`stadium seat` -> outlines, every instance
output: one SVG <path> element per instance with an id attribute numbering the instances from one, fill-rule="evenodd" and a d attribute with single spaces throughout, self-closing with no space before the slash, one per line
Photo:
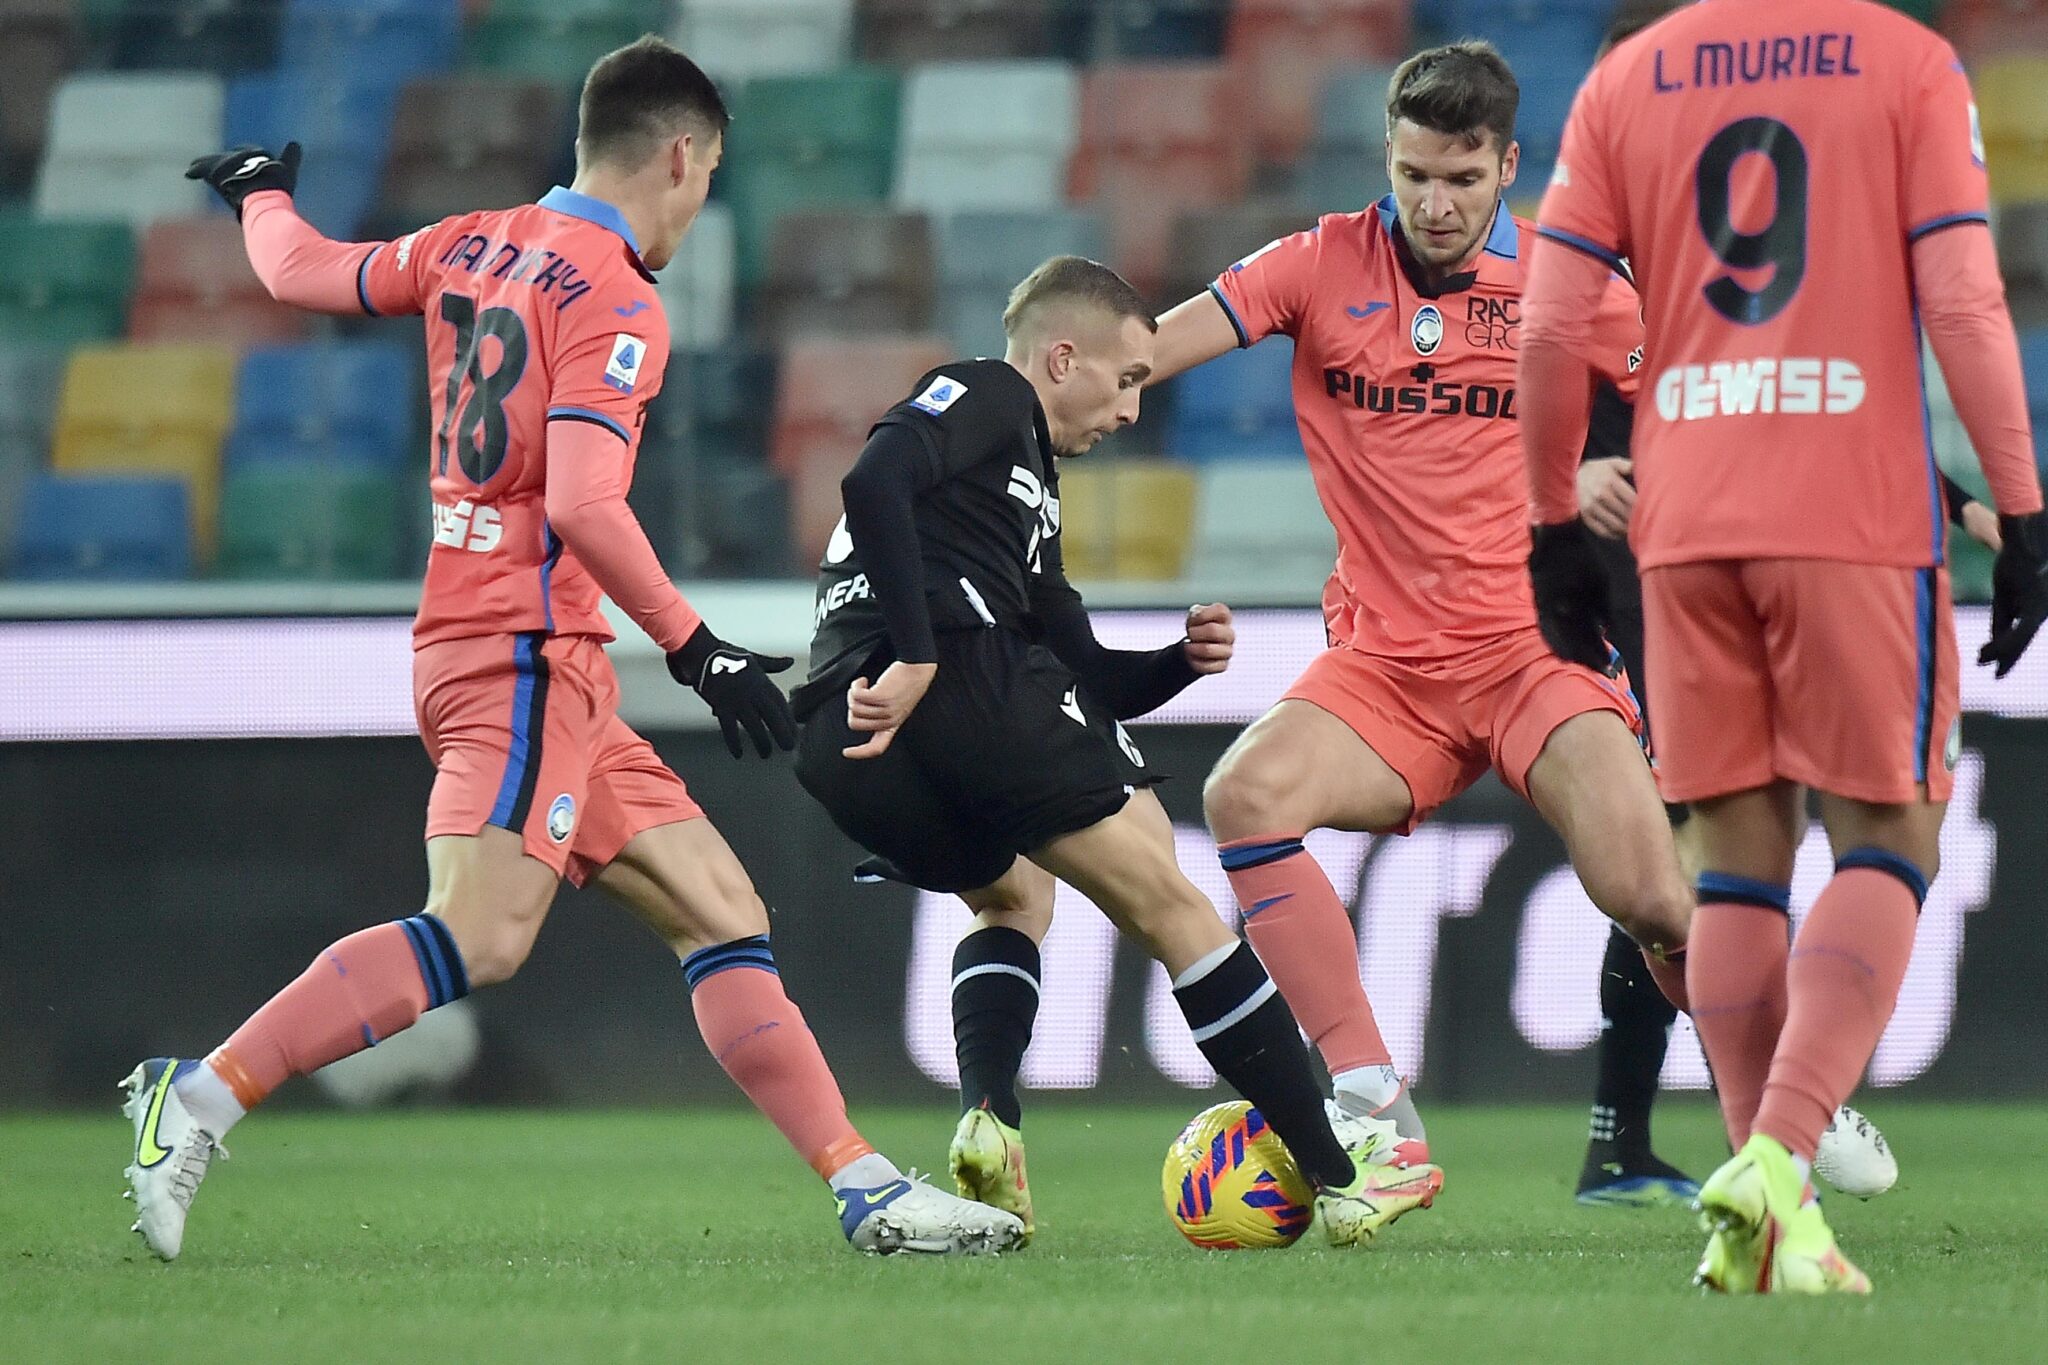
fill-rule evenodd
<path id="1" fill-rule="evenodd" d="M 1159 297 L 1165 307 L 1205 290 L 1228 267 L 1272 241 L 1315 225 L 1317 214 L 1293 207 L 1265 207 L 1254 204 L 1241 207 L 1200 211 L 1182 216 L 1174 225 L 1166 284 Z"/>
<path id="2" fill-rule="evenodd" d="M 454 64 L 461 26 L 461 8 L 458 0 L 287 0 L 280 41 L 280 66 L 293 73 L 312 71 L 347 72 L 360 79 L 375 80 L 394 87 L 422 74 L 447 70 Z"/>
<path id="3" fill-rule="evenodd" d="M 1402 0 L 1234 0 L 1224 54 L 1239 76 L 1254 127 L 1256 151 L 1267 161 L 1291 165 L 1300 157 L 1316 125 L 1317 99 L 1328 76 L 1343 65 L 1396 61 L 1408 50 L 1408 5 Z"/>
<path id="4" fill-rule="evenodd" d="M 1213 0 L 1095 0 L 1094 4 L 1069 2 L 1056 8 L 1050 28 L 1055 52 L 1072 60 L 1083 62 L 1149 59 L 1214 58 L 1221 54 L 1225 5 Z"/>
<path id="5" fill-rule="evenodd" d="M 564 90 L 542 81 L 509 80 L 488 75 L 475 74 L 417 81 L 401 91 L 377 212 L 380 220 L 416 225 L 472 210 L 510 207 L 536 199 L 548 189 L 553 150 L 562 138 L 569 109 Z"/>
<path id="6" fill-rule="evenodd" d="M 2048 328 L 2025 329 L 2019 333 L 2019 346 L 2029 407 L 2037 418 L 2048 414 Z"/>
<path id="7" fill-rule="evenodd" d="M 1293 406 L 1292 375 L 1293 345 L 1286 337 L 1274 336 L 1250 348 L 1232 351 L 1171 381 L 1172 411 L 1166 441 L 1168 454 L 1192 461 L 1266 459 L 1301 460 L 1304 456 Z"/>
<path id="8" fill-rule="evenodd" d="M 135 341 L 214 341 L 239 347 L 295 339 L 305 334 L 310 315 L 272 299 L 250 266 L 238 221 L 225 214 L 187 219 L 165 219 L 152 224 L 142 237 L 137 293 L 131 307 L 128 336 Z"/>
<path id="9" fill-rule="evenodd" d="M 859 338 L 808 338 L 793 344 L 783 353 L 770 448 L 770 464 L 790 480 L 790 567 L 799 573 L 814 569 L 842 509 L 838 485 L 862 448 L 867 432 L 879 414 L 910 396 L 917 378 L 953 357 L 939 338 L 914 336 L 876 336 Z"/>
<path id="10" fill-rule="evenodd" d="M 675 36 L 677 44 L 718 81 L 743 81 L 761 76 L 815 73 L 839 66 L 849 58 L 853 0 L 682 0 Z"/>
<path id="11" fill-rule="evenodd" d="M 215 571 L 222 577 L 239 579 L 350 580 L 393 578 L 400 574 L 399 556 L 403 542 L 399 484 L 388 472 L 321 460 L 304 461 L 253 461 L 230 470 L 222 488 L 221 541 Z"/>
<path id="12" fill-rule="evenodd" d="M 1492 41 L 1515 73 L 1521 92 L 1516 131 L 1526 166 L 1525 187 L 1538 196 L 1555 159 L 1570 105 L 1591 66 L 1610 16 L 1608 10 L 1597 3 L 1576 9 L 1552 0 L 1541 10 L 1526 9 L 1518 0 L 1488 0 L 1464 7 L 1464 18 L 1472 34 Z"/>
<path id="13" fill-rule="evenodd" d="M 1318 98 L 1315 128 L 1295 183 L 1300 197 L 1319 212 L 1349 212 L 1359 210 L 1383 197 L 1391 187 L 1386 166 L 1386 99 L 1393 68 L 1389 66 L 1365 66 L 1338 70 L 1326 78 Z"/>
<path id="14" fill-rule="evenodd" d="M 32 581 L 115 581 L 183 579 L 190 574 L 193 561 L 188 486 L 180 479 L 116 475 L 76 476 L 43 474 L 30 478 L 21 497 L 9 569 L 12 577 Z"/>
<path id="15" fill-rule="evenodd" d="M 1101 261 L 1109 256 L 1106 229 L 1099 216 L 1070 208 L 1037 212 L 960 213 L 934 222 L 940 245 L 940 315 L 958 355 L 1001 355 L 1005 346 L 1001 318 L 1011 290 L 1046 258 L 1070 253 Z"/>
<path id="16" fill-rule="evenodd" d="M 235 355 L 228 347 L 192 344 L 88 346 L 74 352 L 66 372 L 58 408 L 52 463 L 57 471 L 169 474 L 188 483 L 194 540 L 200 559 L 208 558 L 213 544 L 222 444 L 231 422 Z"/>
<path id="17" fill-rule="evenodd" d="M 861 0 L 858 19 L 860 56 L 864 59 L 901 65 L 934 61 L 986 60 L 1040 56 L 1050 51 L 1049 12 L 1059 7 L 1059 0 Z"/>
<path id="18" fill-rule="evenodd" d="M 322 70 L 299 72 L 266 72 L 237 78 L 227 86 L 222 144 L 279 147 L 291 139 L 302 143 L 307 168 L 293 197 L 298 212 L 331 238 L 351 240 L 372 204 L 390 133 L 397 92 L 390 84 L 345 71 Z"/>
<path id="19" fill-rule="evenodd" d="M 2048 291 L 2048 201 L 2024 201 L 1993 206 L 1993 222 L 1996 234 L 1997 256 L 2009 291 L 2016 295 L 2028 290 L 2037 296 Z M 2023 306 L 2015 299 L 2015 312 Z"/>
<path id="20" fill-rule="evenodd" d="M 657 290 L 663 302 L 674 351 L 723 345 L 732 334 L 737 265 L 734 221 L 731 206 L 713 201 L 703 207 L 672 261 L 657 274 Z"/>
<path id="21" fill-rule="evenodd" d="M 1336 559 L 1336 535 L 1321 507 L 1310 471 L 1305 463 L 1225 459 L 1203 464 L 1190 573 L 1209 581 L 1230 582 L 1239 592 L 1278 600 L 1311 600 L 1318 594 Z"/>
<path id="22" fill-rule="evenodd" d="M 12 0 L 0 9 L 0 197 L 12 199 L 30 185 L 46 135 L 52 93 L 72 65 L 79 45 L 73 0 Z"/>
<path id="23" fill-rule="evenodd" d="M 470 30 L 466 44 L 466 65 L 552 83 L 563 86 L 579 85 L 597 58 L 663 25 L 669 6 L 661 0 L 493 0 L 490 8 Z"/>
<path id="24" fill-rule="evenodd" d="M 197 215 L 212 196 L 203 183 L 183 177 L 195 149 L 217 148 L 221 129 L 223 93 L 219 79 L 206 74 L 138 73 L 75 74 L 58 86 L 34 200 L 37 215 L 50 218 L 123 219 L 139 226 L 159 218 Z"/>
<path id="25" fill-rule="evenodd" d="M 938 212 L 984 209 L 1030 209 L 1055 207 L 1062 201 L 1066 169 L 1076 143 L 1079 81 L 1072 68 L 1061 62 L 990 62 L 939 63 L 916 68 L 907 79 L 893 201 L 901 207 Z"/>
<path id="26" fill-rule="evenodd" d="M 2020 52 L 2048 53 L 2048 5 L 2039 0 L 1946 0 L 1938 27 L 1953 43 L 1973 73 L 1996 54 Z"/>
<path id="27" fill-rule="evenodd" d="M 1252 160 L 1248 126 L 1229 69 L 1220 64 L 1158 63 L 1104 66 L 1089 72 L 1083 84 L 1081 145 L 1071 170 L 1070 189 L 1074 201 L 1099 205 L 1109 221 L 1113 247 L 1111 262 L 1143 290 L 1155 290 L 1165 269 L 1173 220 L 1186 210 L 1237 203 L 1249 187 Z"/>
<path id="28" fill-rule="evenodd" d="M 743 86 L 733 102 L 735 137 L 720 176 L 722 197 L 734 210 L 741 286 L 749 290 L 761 282 L 774 223 L 785 214 L 803 208 L 881 202 L 889 190 L 898 126 L 898 80 L 893 74 L 876 68 L 850 67 L 819 76 L 762 77 Z"/>
<path id="29" fill-rule="evenodd" d="M 120 0 L 119 13 L 112 27 L 111 64 L 117 68 L 205 71 L 224 76 L 270 68 L 276 60 L 284 0 Z"/>
<path id="30" fill-rule="evenodd" d="M 1060 546 L 1066 575 L 1075 580 L 1173 580 L 1186 570 L 1196 501 L 1197 479 L 1193 470 L 1170 461 L 1100 458 L 1063 463 L 1060 470 Z"/>
<path id="31" fill-rule="evenodd" d="M 9 264 L 0 274 L 0 335 L 11 343 L 75 344 L 117 338 L 124 328 L 134 271 L 134 240 L 127 222 L 42 221 L 20 214 L 0 214 L 0 258 Z"/>
<path id="32" fill-rule="evenodd" d="M 413 400 L 417 369 L 411 349 L 396 341 L 321 341 L 294 345 L 257 347 L 242 358 L 237 380 L 233 435 L 226 456 L 230 470 L 265 461 L 325 461 L 387 471 L 411 471 L 420 465 L 426 451 L 419 439 L 423 408 Z"/>
<path id="33" fill-rule="evenodd" d="M 0 443 L 31 450 L 37 463 L 45 461 L 52 437 L 58 397 L 68 356 L 65 346 L 17 341 L 10 329 L 0 341 Z"/>
<path id="34" fill-rule="evenodd" d="M 760 338 L 778 345 L 806 332 L 853 334 L 875 331 L 905 333 L 925 330 L 931 322 L 936 264 L 928 222 L 922 214 L 902 214 L 878 208 L 796 212 L 779 220 L 772 239 L 767 275 L 754 321 Z"/>
<path id="35" fill-rule="evenodd" d="M 736 344 L 707 349 L 673 352 L 660 397 L 649 407 L 642 447 L 673 452 L 675 464 L 713 456 L 765 466 L 775 406 L 777 355 Z"/>
<path id="36" fill-rule="evenodd" d="M 2048 54 L 2003 56 L 1985 61 L 1975 73 L 1974 83 L 1993 194 L 1998 201 L 2048 200 Z"/>

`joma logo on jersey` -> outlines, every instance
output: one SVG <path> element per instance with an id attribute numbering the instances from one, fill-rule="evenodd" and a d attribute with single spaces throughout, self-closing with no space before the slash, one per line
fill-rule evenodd
<path id="1" fill-rule="evenodd" d="M 1859 367 L 1852 361 L 1834 358 L 1785 357 L 1670 367 L 1659 375 L 1654 390 L 1658 414 L 1667 422 L 1700 420 L 1713 417 L 1758 414 L 1846 414 L 1861 407 L 1867 386 Z"/>
<path id="2" fill-rule="evenodd" d="M 1483 419 L 1516 419 L 1514 388 L 1483 384 L 1440 381 L 1400 385 L 1377 383 L 1333 367 L 1324 371 L 1326 393 L 1329 397 L 1375 413 L 1444 416 L 1462 415 Z M 1435 374 L 1435 366 L 1417 366 L 1410 373 L 1426 380 Z"/>
<path id="3" fill-rule="evenodd" d="M 1519 301 L 1511 298 L 1468 297 L 1464 338 L 1468 345 L 1481 348 L 1513 351 L 1517 349 L 1519 321 Z"/>
<path id="4" fill-rule="evenodd" d="M 437 544 L 480 553 L 492 551 L 499 545 L 503 532 L 501 515 L 497 509 L 487 506 L 477 506 L 467 498 L 454 505 L 432 504 L 433 540 Z"/>

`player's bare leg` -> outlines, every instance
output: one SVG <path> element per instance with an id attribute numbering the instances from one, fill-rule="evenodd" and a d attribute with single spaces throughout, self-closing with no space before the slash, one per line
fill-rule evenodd
<path id="1" fill-rule="evenodd" d="M 769 943 L 767 911 L 735 854 L 708 818 L 662 824 L 635 835 L 595 881 L 666 942 L 682 963 L 700 1032 L 716 1060 L 829 1186 L 838 1200 L 843 1232 L 861 1250 L 976 1254 L 1006 1250 L 1022 1241 L 1022 1224 L 1007 1213 L 951 1197 L 907 1176 L 864 1141 L 849 1121 L 842 1093 L 801 1013 L 784 992 Z"/>
<path id="2" fill-rule="evenodd" d="M 958 1193 L 1015 1214 L 1024 1224 L 1026 1241 L 1035 1233 L 1035 1216 L 1026 1167 L 1016 1080 L 1033 1031 L 1040 995 L 1040 946 L 1051 925 L 1057 885 L 1051 873 L 1020 857 L 995 884 L 960 893 L 975 919 L 954 952 L 951 997 L 962 1112 L 949 1148 L 949 1165 Z"/>
<path id="3" fill-rule="evenodd" d="M 1389 1119 L 1401 1140 L 1397 1160 L 1427 1161 L 1426 1132 L 1377 1025 L 1357 967 L 1357 941 L 1347 907 L 1301 840 L 1315 828 L 1381 831 L 1405 824 L 1414 802 L 1405 780 L 1343 720 L 1308 701 L 1291 697 L 1280 702 L 1235 740 L 1204 786 L 1205 813 L 1252 942 L 1333 1075 L 1336 1109 L 1351 1119 Z"/>
<path id="4" fill-rule="evenodd" d="M 1365 1144 L 1348 1149 L 1332 1131 L 1294 1017 L 1251 947 L 1228 930 L 1207 898 L 1187 880 L 1175 861 L 1171 823 L 1153 793 L 1141 790 L 1116 814 L 1086 828 L 1057 838 L 1031 853 L 1032 860 L 1086 895 L 1124 932 L 1164 966 L 1172 979 L 1174 995 L 1204 1056 L 1227 1083 L 1262 1112 L 1318 1192 L 1318 1213 L 1333 1244 L 1361 1245 L 1409 1209 L 1428 1206 L 1441 1185 L 1441 1172 L 1425 1163 L 1405 1170 L 1374 1163 Z"/>
<path id="5" fill-rule="evenodd" d="M 262 1007 L 203 1062 L 158 1058 L 141 1063 L 127 1079 L 128 1112 L 135 1125 L 135 1156 L 128 1175 L 138 1210 L 137 1230 L 154 1253 L 167 1260 L 179 1255 L 188 1208 L 226 1132 L 289 1076 L 304 1075 L 400 1032 L 426 1011 L 511 976 L 523 962 L 553 899 L 558 879 L 550 867 L 524 854 L 520 835 L 489 826 L 476 836 L 440 836 L 427 842 L 431 892 L 422 914 L 357 932 L 324 949 L 304 973 Z"/>
<path id="6" fill-rule="evenodd" d="M 1683 958 L 1695 897 L 1682 877 L 1669 821 L 1636 737 L 1619 715 L 1605 710 L 1581 713 L 1563 722 L 1549 736 L 1526 778 L 1531 800 L 1565 841 L 1570 860 L 1591 900 L 1637 942 L 1660 987 L 1678 1008 L 1686 1008 Z"/>

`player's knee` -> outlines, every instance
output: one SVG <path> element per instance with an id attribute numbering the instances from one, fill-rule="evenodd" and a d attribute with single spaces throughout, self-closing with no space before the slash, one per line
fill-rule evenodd
<path id="1" fill-rule="evenodd" d="M 1608 915 L 1639 944 L 1673 947 L 1686 943 L 1696 898 L 1674 872 L 1647 868 L 1626 870 L 1607 879 L 1595 900 Z"/>
<path id="2" fill-rule="evenodd" d="M 1246 838 L 1261 834 L 1284 832 L 1276 826 L 1289 824 L 1285 808 L 1298 786 L 1298 776 L 1291 782 L 1279 766 L 1255 754 L 1227 754 L 1208 778 L 1203 789 L 1204 814 L 1211 831 L 1220 840 Z"/>
<path id="3" fill-rule="evenodd" d="M 538 917 L 530 921 L 504 920 L 481 926 L 471 926 L 465 931 L 450 925 L 472 988 L 493 985 L 510 979 L 523 964 L 530 952 L 539 928 Z"/>

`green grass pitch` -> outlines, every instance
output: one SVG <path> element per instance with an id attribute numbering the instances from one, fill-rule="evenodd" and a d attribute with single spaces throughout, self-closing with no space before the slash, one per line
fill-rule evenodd
<path id="1" fill-rule="evenodd" d="M 158 1265 L 128 1232 L 129 1206 L 118 1199 L 128 1128 L 116 1115 L 0 1118 L 0 1357 L 16 1361 L 506 1362 L 972 1362 L 1494 1362 L 2023 1362 L 2048 1352 L 2048 1108 L 1913 1105 L 1871 1098 L 1903 1164 L 1901 1188 L 1869 1205 L 1835 1196 L 1828 1207 L 1847 1248 L 1877 1282 L 1869 1302 L 1705 1299 L 1686 1284 L 1703 1240 L 1683 1213 L 1578 1209 L 1569 1199 L 1584 1120 L 1576 1108 L 1437 1108 L 1429 1117 L 1448 1185 L 1435 1210 L 1411 1214 L 1373 1250 L 1203 1254 L 1182 1243 L 1163 1217 L 1157 1179 L 1164 1148 L 1196 1103 L 1177 1110 L 1038 1104 L 1027 1118 L 1040 1236 L 1026 1252 L 978 1263 L 860 1257 L 843 1245 L 826 1192 L 751 1113 L 406 1112 L 368 1117 L 311 1113 L 260 1115 L 232 1135 L 233 1158 L 208 1178 L 179 1263 Z M 951 1116 L 936 1110 L 860 1112 L 865 1131 L 899 1159 L 942 1168 Z M 1659 1119 L 1662 1152 L 1704 1175 L 1720 1151 L 1712 1111 L 1698 1102 L 1668 1104 Z"/>

